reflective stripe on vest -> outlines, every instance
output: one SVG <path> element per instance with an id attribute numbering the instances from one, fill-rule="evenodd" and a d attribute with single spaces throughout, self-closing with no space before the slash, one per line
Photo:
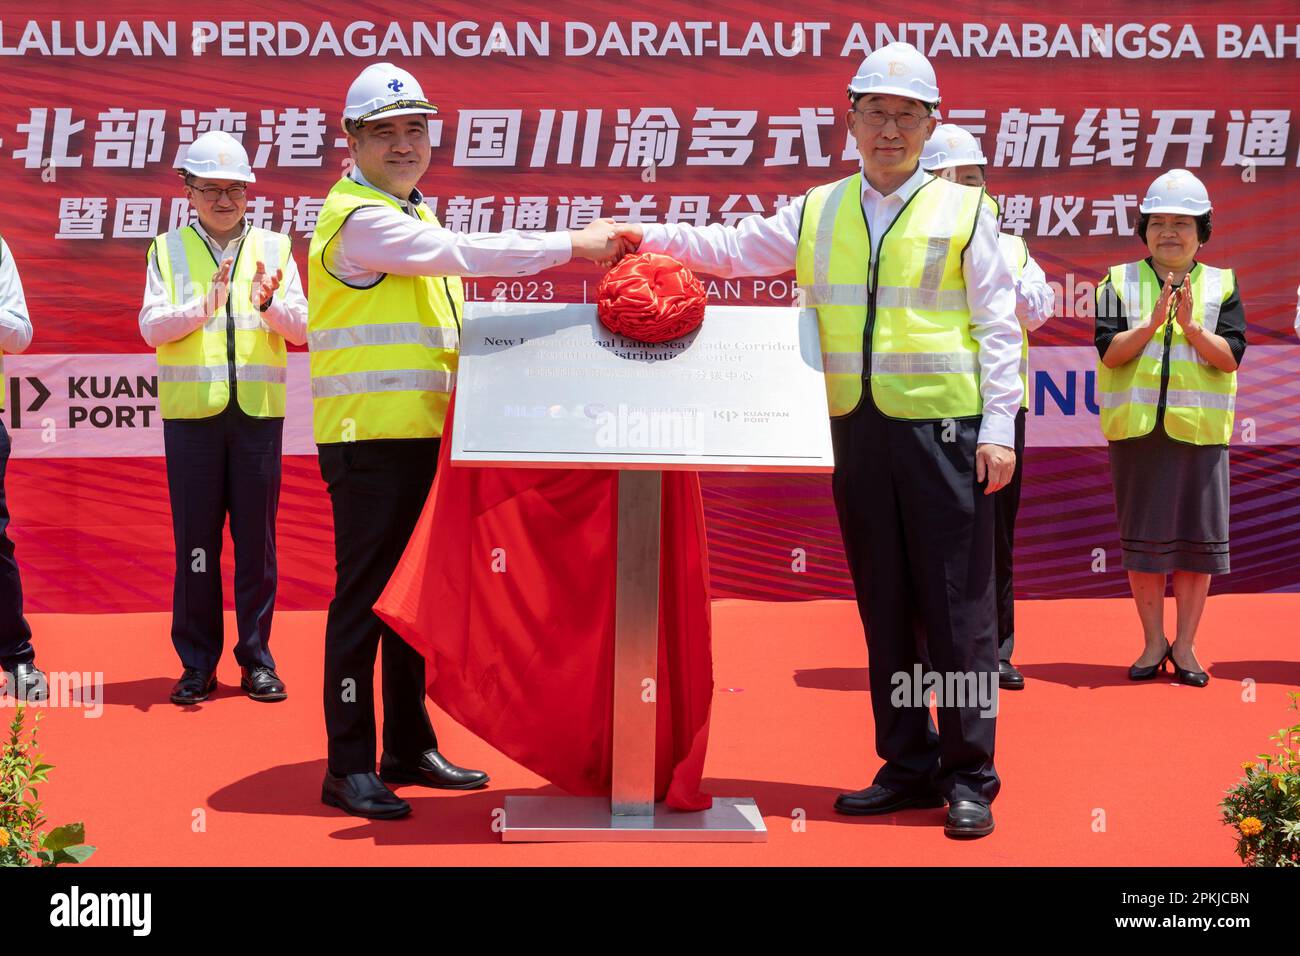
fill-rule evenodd
<path id="1" fill-rule="evenodd" d="M 998 233 L 999 249 L 1010 269 L 1017 286 L 1027 264 L 1029 256 L 1026 240 L 1014 234 Z M 1028 336 L 1022 328 L 1022 352 L 1019 370 L 1022 386 L 1022 408 L 1029 409 L 1028 371 L 1029 367 L 1029 351 Z"/>
<path id="2" fill-rule="evenodd" d="M 841 416 L 852 412 L 862 400 L 864 368 L 863 348 L 868 326 L 871 334 L 870 380 L 873 401 L 884 415 L 897 418 L 927 420 L 980 415 L 982 407 L 979 391 L 978 346 L 970 334 L 970 319 L 960 255 L 974 230 L 983 191 L 931 177 L 912 196 L 881 239 L 878 262 L 871 259 L 871 242 L 861 206 L 861 173 L 811 189 L 805 200 L 796 259 L 796 272 L 804 305 L 817 313 L 830 415 Z M 869 269 L 875 268 L 876 293 L 871 294 Z"/>
<path id="3" fill-rule="evenodd" d="M 455 373 L 435 370 L 395 370 L 375 372 L 361 372 L 312 378 L 312 392 L 314 398 L 326 398 L 377 392 L 414 391 L 451 392 L 455 382 Z"/>
<path id="4" fill-rule="evenodd" d="M 365 289 L 350 285 L 330 272 L 328 256 L 347 218 L 358 208 L 386 204 L 401 212 L 402 206 L 392 197 L 345 177 L 333 186 L 319 215 L 309 254 L 309 282 L 313 294 L 309 302 L 308 340 L 312 381 L 314 437 L 317 443 L 394 438 L 431 438 L 440 436 L 458 361 L 460 316 L 463 312 L 463 293 L 460 278 L 386 274 Z M 439 222 L 422 203 L 414 208 L 419 219 L 437 226 Z"/>
<path id="5" fill-rule="evenodd" d="M 1097 373 L 1103 435 L 1111 442 L 1150 434 L 1157 419 L 1165 362 L 1168 357 L 1169 373 L 1165 391 L 1164 429 L 1171 438 L 1198 445 L 1227 445 L 1230 441 L 1234 422 L 1236 373 L 1216 369 L 1190 344 L 1172 315 L 1163 317 L 1143 351 L 1121 367 L 1112 370 L 1099 361 Z M 1098 288 L 1098 302 L 1106 283 L 1110 284 L 1124 306 L 1129 328 L 1140 328 L 1149 324 L 1163 284 L 1150 265 L 1142 261 L 1112 267 Z M 1187 277 L 1193 296 L 1192 320 L 1213 333 L 1223 304 L 1235 290 L 1234 272 L 1197 263 Z"/>
<path id="6" fill-rule="evenodd" d="M 311 351 L 321 351 L 367 345 L 410 344 L 421 344 L 428 348 L 458 349 L 459 337 L 456 328 L 422 326 L 417 323 L 392 323 L 385 324 L 315 330 L 309 334 L 308 343 Z"/>
<path id="7" fill-rule="evenodd" d="M 281 336 L 269 328 L 250 300 L 257 261 L 262 261 L 270 275 L 283 267 L 291 253 L 288 237 L 249 226 L 236 253 L 226 304 L 186 337 L 157 347 L 159 402 L 163 419 L 194 419 L 215 416 L 228 405 L 230 393 L 230 338 L 233 334 L 235 374 L 239 407 L 249 416 L 263 418 L 284 417 L 286 403 L 287 349 Z M 179 305 L 205 296 L 220 267 L 205 239 L 191 226 L 158 236 L 151 247 L 170 300 Z"/>

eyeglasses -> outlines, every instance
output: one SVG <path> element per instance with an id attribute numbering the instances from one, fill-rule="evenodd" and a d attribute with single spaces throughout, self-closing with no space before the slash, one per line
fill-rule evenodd
<path id="1" fill-rule="evenodd" d="M 238 202 L 244 200 L 247 188 L 243 185 L 233 185 L 225 188 L 210 186 L 202 187 L 190 186 L 209 203 L 214 204 L 218 202 L 223 194 L 233 202 Z"/>
<path id="2" fill-rule="evenodd" d="M 854 110 L 868 126 L 877 127 L 883 127 L 892 118 L 895 122 L 897 127 L 902 130 L 915 130 L 929 117 L 912 112 L 892 113 L 877 109 L 871 110 Z"/>

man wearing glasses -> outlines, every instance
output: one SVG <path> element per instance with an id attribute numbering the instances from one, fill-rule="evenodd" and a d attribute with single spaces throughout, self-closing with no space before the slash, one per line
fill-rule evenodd
<path id="1" fill-rule="evenodd" d="M 268 646 L 277 585 L 275 525 L 280 490 L 282 437 L 286 398 L 286 342 L 305 343 L 307 306 L 287 236 L 246 224 L 246 185 L 256 181 L 242 145 L 225 131 L 200 134 L 189 147 L 180 173 L 198 222 L 157 237 L 148 251 L 147 282 L 138 324 L 146 342 L 157 349 L 158 384 L 176 552 L 172 639 L 184 669 L 169 698 L 180 706 L 204 701 L 214 689 L 223 640 L 221 561 L 222 533 L 228 513 L 234 553 L 234 592 L 238 637 L 233 653 L 241 668 L 241 688 L 253 701 L 280 701 L 287 697 Z"/>
<path id="2" fill-rule="evenodd" d="M 993 561 L 994 495 L 1015 471 L 1014 426 L 1022 391 L 1018 376 L 1021 342 L 1012 278 L 999 250 L 995 219 L 983 205 L 983 192 L 928 175 L 918 164 L 940 97 L 932 66 L 914 46 L 894 42 L 869 54 L 850 85 L 846 122 L 861 155 L 861 173 L 817 187 L 770 218 L 749 217 L 735 227 L 619 224 L 624 245 L 673 256 L 694 268 L 721 277 L 780 274 L 794 267 L 804 304 L 817 312 L 836 464 L 832 485 L 846 553 L 867 637 L 877 752 L 884 762 L 870 788 L 838 797 L 835 810 L 848 814 L 885 814 L 916 807 L 949 807 L 944 832 L 953 837 L 982 837 L 994 829 L 990 805 L 1001 786 L 993 764 L 998 669 Z M 930 719 L 924 686 L 938 678 L 938 732 Z M 922 674 L 925 657 L 924 640 L 934 673 Z"/>

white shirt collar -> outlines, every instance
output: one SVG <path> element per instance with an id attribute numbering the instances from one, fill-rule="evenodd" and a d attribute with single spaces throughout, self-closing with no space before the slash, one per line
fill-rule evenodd
<path id="1" fill-rule="evenodd" d="M 418 189 L 412 189 L 410 196 L 404 199 L 379 188 L 369 181 L 361 172 L 359 166 L 354 163 L 349 172 L 349 176 L 356 182 L 392 198 L 396 201 L 406 210 L 410 204 L 418 205 L 424 202 L 422 194 Z"/>
<path id="2" fill-rule="evenodd" d="M 240 232 L 233 238 L 224 247 L 206 231 L 200 220 L 196 218 L 192 225 L 199 234 L 217 254 L 216 258 L 220 259 L 225 257 L 227 252 L 238 248 L 239 244 L 248 232 L 249 226 L 246 219 L 241 222 L 242 227 Z"/>
<path id="3" fill-rule="evenodd" d="M 862 198 L 864 202 L 869 198 L 874 201 L 879 201 L 883 199 L 897 199 L 900 204 L 906 203 L 915 192 L 933 176 L 925 171 L 918 164 L 916 170 L 898 189 L 886 196 L 882 196 L 869 182 L 864 171 L 862 177 Z"/>

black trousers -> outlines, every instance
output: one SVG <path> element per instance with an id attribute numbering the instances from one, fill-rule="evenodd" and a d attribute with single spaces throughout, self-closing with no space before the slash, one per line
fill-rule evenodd
<path id="1" fill-rule="evenodd" d="M 14 544 L 7 533 L 10 518 L 5 492 L 4 481 L 11 450 L 11 439 L 1 419 L 0 422 L 0 669 L 7 671 L 16 665 L 34 662 L 34 652 L 31 642 L 31 630 L 23 614 L 23 602 L 20 575 L 14 552 Z"/>
<path id="2" fill-rule="evenodd" d="M 382 642 L 383 749 L 401 762 L 414 763 L 423 752 L 438 746 L 425 706 L 424 658 L 381 621 L 372 610 L 399 561 L 428 496 L 436 470 L 440 442 L 437 438 L 435 439 L 376 440 L 318 445 L 320 470 L 331 497 L 335 533 L 336 589 L 328 611 L 325 640 L 324 701 L 329 770 L 338 775 L 376 770 L 376 730 L 373 669 Z"/>
<path id="3" fill-rule="evenodd" d="M 975 457 L 979 420 L 920 423 L 887 419 L 878 412 L 868 394 L 854 414 L 831 422 L 836 465 L 832 485 L 842 535 L 868 645 L 870 687 L 878 756 L 885 762 L 873 781 L 901 793 L 935 789 L 950 800 L 993 801 L 1001 787 L 993 762 L 996 719 L 997 669 L 993 561 L 994 501 L 975 480 Z M 932 673 L 945 683 L 938 701 L 938 732 L 916 684 Z"/>
<path id="4" fill-rule="evenodd" d="M 218 415 L 203 419 L 167 419 L 162 423 L 176 552 L 172 640 L 183 666 L 206 671 L 215 670 L 223 649 L 222 534 L 228 514 L 234 554 L 234 592 L 238 637 L 233 653 L 241 667 L 275 666 L 269 644 L 277 584 L 275 529 L 281 483 L 283 418 L 254 418 L 243 413 L 232 394 L 230 404 Z"/>
<path id="5" fill-rule="evenodd" d="M 1009 484 L 995 494 L 995 567 L 998 625 L 998 656 L 1000 661 L 1010 662 L 1014 647 L 1014 591 L 1013 570 L 1015 525 L 1020 502 L 1025 442 L 1026 409 L 1021 407 L 1016 418 L 1015 435 L 1016 468 Z"/>

